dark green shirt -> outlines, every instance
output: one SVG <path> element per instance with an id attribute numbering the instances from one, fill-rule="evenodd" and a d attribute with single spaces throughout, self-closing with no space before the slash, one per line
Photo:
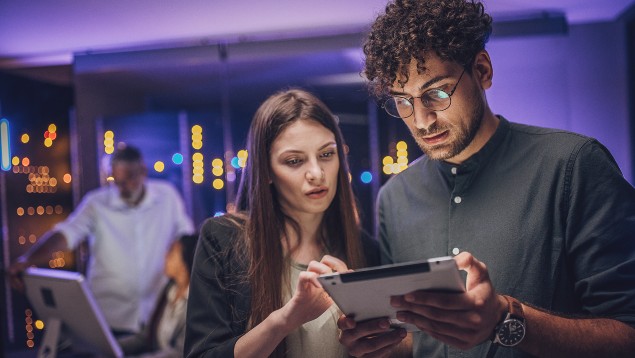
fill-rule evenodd
<path id="1" fill-rule="evenodd" d="M 486 264 L 497 293 L 510 295 L 530 304 L 566 315 L 599 316 L 613 318 L 635 327 L 635 190 L 623 177 L 617 165 L 607 149 L 594 139 L 569 132 L 511 123 L 500 116 L 500 123 L 494 135 L 480 151 L 459 166 L 422 156 L 405 171 L 388 181 L 380 191 L 378 202 L 378 219 L 383 263 L 401 262 L 448 255 L 467 251 Z M 489 345 L 489 341 L 467 352 L 451 348 L 419 332 L 414 335 L 415 356 L 449 356 L 484 357 Z M 496 357 L 522 356 L 522 352 L 500 347 Z"/>

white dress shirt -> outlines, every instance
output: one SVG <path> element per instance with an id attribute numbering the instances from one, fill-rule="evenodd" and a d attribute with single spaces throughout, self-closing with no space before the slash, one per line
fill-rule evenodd
<path id="1" fill-rule="evenodd" d="M 172 241 L 182 235 L 194 233 L 193 221 L 186 214 L 181 196 L 173 186 L 167 182 L 147 179 L 145 183 L 145 194 L 138 206 L 130 207 L 121 199 L 118 189 L 113 185 L 96 189 L 88 193 L 74 212 L 63 222 L 56 225 L 54 229 L 65 235 L 69 247 L 74 248 L 87 236 L 89 241 L 90 257 L 87 270 L 87 278 L 95 298 L 110 328 L 136 332 L 148 319 L 157 297 L 166 281 L 163 272 L 165 255 Z"/>

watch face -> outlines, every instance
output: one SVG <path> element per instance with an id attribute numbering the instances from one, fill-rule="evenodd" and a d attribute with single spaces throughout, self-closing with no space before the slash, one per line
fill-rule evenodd
<path id="1" fill-rule="evenodd" d="M 519 343 L 523 338 L 525 334 L 525 328 L 523 322 L 519 320 L 513 318 L 504 321 L 500 327 L 498 334 L 498 339 L 500 343 L 504 346 L 513 346 Z"/>

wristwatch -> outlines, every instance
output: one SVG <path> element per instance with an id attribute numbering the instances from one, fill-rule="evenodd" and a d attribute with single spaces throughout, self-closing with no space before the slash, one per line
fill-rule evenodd
<path id="1" fill-rule="evenodd" d="M 516 299 L 506 295 L 502 295 L 508 302 L 508 311 L 505 317 L 495 328 L 493 342 L 495 344 L 499 344 L 506 347 L 513 347 L 520 343 L 523 339 L 526 332 L 525 319 L 521 303 Z"/>

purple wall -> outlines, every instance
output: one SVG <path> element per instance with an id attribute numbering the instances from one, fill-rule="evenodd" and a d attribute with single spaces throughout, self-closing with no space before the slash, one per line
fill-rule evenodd
<path id="1" fill-rule="evenodd" d="M 521 37 L 492 39 L 488 45 L 494 68 L 494 80 L 492 88 L 487 93 L 492 110 L 512 121 L 535 125 L 569 130 L 596 138 L 611 151 L 628 181 L 633 183 L 629 128 L 628 78 L 626 42 L 623 23 L 619 22 L 599 23 L 570 26 L 568 34 L 536 37 Z"/>

